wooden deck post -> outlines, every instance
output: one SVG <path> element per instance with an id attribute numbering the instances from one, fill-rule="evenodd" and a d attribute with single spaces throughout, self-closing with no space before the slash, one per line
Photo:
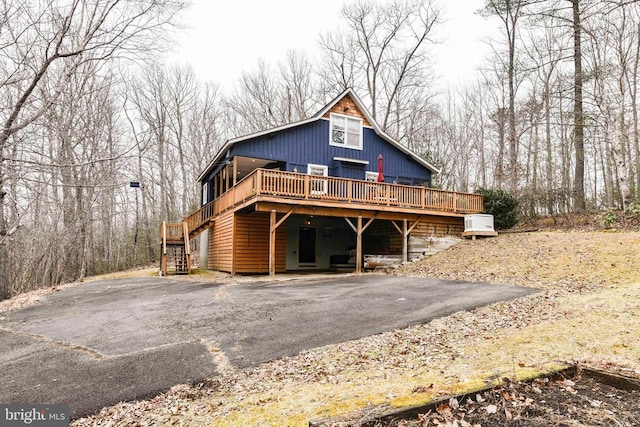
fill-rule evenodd
<path id="1" fill-rule="evenodd" d="M 402 236 L 403 243 L 402 252 L 402 261 L 405 262 L 409 261 L 408 252 L 408 241 L 410 233 L 416 228 L 422 219 L 423 218 L 418 216 L 411 227 L 408 226 L 409 222 L 407 218 L 403 219 L 403 224 L 402 229 L 397 225 L 395 221 L 391 221 L 391 223 Z"/>
<path id="2" fill-rule="evenodd" d="M 360 274 L 362 271 L 363 254 L 362 253 L 363 250 L 362 237 L 363 232 L 362 227 L 362 216 L 360 215 L 357 220 L 357 233 L 356 256 L 356 273 Z"/>
<path id="3" fill-rule="evenodd" d="M 406 218 L 403 220 L 402 237 L 403 235 L 402 244 L 402 262 L 407 262 L 408 260 L 408 234 L 409 236 L 408 227 L 408 222 Z"/>
<path id="4" fill-rule="evenodd" d="M 304 177 L 304 198 L 307 199 L 309 198 L 310 192 L 310 186 L 311 188 L 310 181 L 310 175 L 308 174 L 307 173 Z"/>
<path id="5" fill-rule="evenodd" d="M 276 270 L 276 234 L 277 230 L 294 212 L 296 208 L 294 206 L 283 216 L 277 221 L 277 210 L 272 210 L 270 214 L 270 224 L 269 231 L 270 229 L 269 242 L 269 273 L 271 277 L 275 276 Z"/>
<path id="6" fill-rule="evenodd" d="M 166 221 L 163 221 L 161 231 L 162 236 L 161 249 L 161 264 L 160 268 L 163 276 L 167 276 L 167 248 L 166 244 L 167 234 Z"/>
<path id="7" fill-rule="evenodd" d="M 225 183 L 226 191 L 229 191 L 230 187 L 230 173 L 231 173 L 230 169 L 230 164 L 227 163 L 224 170 L 225 170 Z"/>
<path id="8" fill-rule="evenodd" d="M 254 184 L 255 191 L 254 195 L 260 195 L 262 192 L 262 175 L 263 177 L 262 169 L 257 169 L 255 175 L 255 186 Z"/>
<path id="9" fill-rule="evenodd" d="M 364 232 L 371 224 L 376 218 L 376 215 L 370 218 L 368 222 L 363 226 L 362 221 L 363 217 L 360 214 L 357 219 L 357 223 L 355 227 L 352 222 L 346 217 L 344 218 L 347 223 L 353 230 L 357 234 L 356 249 L 356 273 L 362 273 L 363 255 L 363 246 L 362 237 Z"/>
<path id="10" fill-rule="evenodd" d="M 276 269 L 276 233 L 277 227 L 276 220 L 277 218 L 276 214 L 276 210 L 272 210 L 270 214 L 270 224 L 269 247 L 269 274 L 271 278 L 275 277 Z"/>
<path id="11" fill-rule="evenodd" d="M 187 269 L 187 274 L 191 274 L 191 255 L 189 233 L 188 224 L 185 220 L 183 223 L 183 231 L 184 247 L 186 259 Z"/>
<path id="12" fill-rule="evenodd" d="M 234 156 L 232 166 L 232 170 L 233 176 L 232 180 L 234 188 L 237 183 L 237 158 L 238 157 Z"/>

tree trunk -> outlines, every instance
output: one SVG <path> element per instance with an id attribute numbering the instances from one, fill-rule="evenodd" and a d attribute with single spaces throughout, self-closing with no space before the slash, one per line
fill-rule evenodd
<path id="1" fill-rule="evenodd" d="M 612 141 L 612 152 L 613 162 L 615 166 L 616 174 L 616 179 L 621 198 L 622 209 L 625 210 L 631 201 L 631 190 L 628 173 L 627 163 L 625 157 L 625 145 L 624 120 L 622 112 L 618 120 L 615 124 Z"/>
<path id="2" fill-rule="evenodd" d="M 635 178 L 635 190 L 640 192 L 640 134 L 638 122 L 639 118 L 637 104 L 638 76 L 640 57 L 640 24 L 638 24 L 636 28 L 636 36 L 639 40 L 636 40 L 636 45 L 632 77 L 631 98 L 632 117 L 633 127 L 633 143 L 635 159 L 636 159 L 634 170 Z"/>
<path id="3" fill-rule="evenodd" d="M 574 142 L 575 163 L 573 188 L 574 198 L 573 206 L 575 211 L 582 212 L 586 210 L 586 203 L 584 187 L 585 164 L 584 141 L 583 93 L 582 51 L 581 44 L 581 33 L 580 0 L 571 0 L 572 4 L 573 12 L 574 64 L 574 128 L 573 132 Z"/>
<path id="4" fill-rule="evenodd" d="M 508 131 L 509 153 L 509 188 L 512 193 L 516 192 L 518 188 L 518 151 L 516 129 L 515 94 L 515 45 L 516 31 L 515 26 L 511 28 L 511 33 L 509 36 L 509 51 L 508 74 L 508 88 L 509 94 L 508 117 Z"/>
<path id="5" fill-rule="evenodd" d="M 536 215 L 538 208 L 540 199 L 538 195 L 538 174 L 539 152 L 539 141 L 540 137 L 539 132 L 540 114 L 540 110 L 536 102 L 532 125 L 534 130 L 533 139 L 533 156 L 532 163 L 533 171 L 532 169 L 531 187 L 533 190 L 533 192 L 535 203 L 533 203 L 533 210 L 531 213 L 532 216 Z"/>
<path id="6" fill-rule="evenodd" d="M 554 198 L 553 196 L 555 188 L 553 177 L 553 160 L 552 145 L 551 122 L 551 118 L 550 85 L 549 81 L 550 77 L 548 76 L 545 82 L 545 88 L 543 97 L 543 101 L 545 110 L 545 129 L 546 151 L 546 190 L 547 212 L 548 215 L 554 215 Z"/>
<path id="7" fill-rule="evenodd" d="M 605 198 L 604 202 L 607 208 L 610 208 L 614 206 L 613 183 L 613 179 L 614 171 L 613 171 L 611 155 L 613 151 L 611 134 L 610 117 L 608 111 L 605 114 L 604 139 L 604 146 L 600 149 L 603 174 L 603 178 Z"/>
<path id="8" fill-rule="evenodd" d="M 6 194 L 4 190 L 3 161 L 4 160 L 0 159 L 0 301 L 11 297 L 12 295 L 11 286 L 9 278 L 9 256 L 7 246 L 8 231 L 4 215 L 4 202 Z"/>

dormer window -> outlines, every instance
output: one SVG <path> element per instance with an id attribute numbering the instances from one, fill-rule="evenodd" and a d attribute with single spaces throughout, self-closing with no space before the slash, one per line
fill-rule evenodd
<path id="1" fill-rule="evenodd" d="M 363 144 L 362 119 L 355 117 L 341 115 L 332 113 L 330 116 L 330 145 L 354 149 L 362 150 Z"/>

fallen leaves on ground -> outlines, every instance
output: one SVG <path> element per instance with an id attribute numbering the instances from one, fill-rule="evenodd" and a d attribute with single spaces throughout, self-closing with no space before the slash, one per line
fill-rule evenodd
<path id="1" fill-rule="evenodd" d="M 378 423 L 378 427 L 471 426 L 495 427 L 514 426 L 546 427 L 550 425 L 561 426 L 635 426 L 640 416 L 639 390 L 622 390 L 599 382 L 590 377 L 578 374 L 574 379 L 555 379 L 547 378 L 537 379 L 530 383 L 505 380 L 504 384 L 495 388 L 478 394 L 473 398 L 468 398 L 457 407 L 444 411 L 428 411 L 412 419 L 395 420 L 388 423 Z"/>
<path id="2" fill-rule="evenodd" d="M 583 359 L 620 366 L 635 371 L 640 370 L 640 351 L 634 343 L 640 329 L 637 314 L 640 310 L 639 233 L 583 232 L 541 232 L 505 235 L 498 238 L 464 242 L 440 254 L 398 269 L 395 274 L 425 276 L 537 287 L 542 291 L 513 301 L 503 302 L 434 320 L 426 324 L 305 351 L 294 357 L 285 358 L 244 370 L 227 370 L 225 374 L 200 384 L 178 386 L 147 401 L 123 403 L 104 409 L 98 414 L 72 422 L 76 426 L 110 425 L 307 425 L 308 421 L 354 411 L 366 411 L 370 405 L 385 404 L 395 406 L 423 403 L 436 397 L 453 394 L 485 385 L 498 378 L 525 378 L 550 369 L 556 362 Z"/>

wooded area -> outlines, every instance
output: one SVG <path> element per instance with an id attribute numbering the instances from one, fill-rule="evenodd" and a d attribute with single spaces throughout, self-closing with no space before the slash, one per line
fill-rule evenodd
<path id="1" fill-rule="evenodd" d="M 480 187 L 506 189 L 519 197 L 523 215 L 539 215 L 608 208 L 635 209 L 640 179 L 640 137 L 637 100 L 640 59 L 640 5 L 635 1 L 591 0 L 487 0 L 480 13 L 500 26 L 503 36 L 491 41 L 493 55 L 487 59 L 474 82 L 444 91 L 438 87 L 430 51 L 444 18 L 435 0 L 357 1 L 346 4 L 332 32 L 320 35 L 318 55 L 293 51 L 279 63 L 261 62 L 238 78 L 235 87 L 223 90 L 215 81 L 201 82 L 188 66 L 163 66 L 159 60 L 186 5 L 174 0 L 1 0 L 0 25 L 0 157 L 0 300 L 26 290 L 147 263 L 157 258 L 159 223 L 178 220 L 199 206 L 200 191 L 194 180 L 226 139 L 306 118 L 347 87 L 353 87 L 386 132 L 442 170 L 433 183 L 447 190 L 472 191 Z"/>

